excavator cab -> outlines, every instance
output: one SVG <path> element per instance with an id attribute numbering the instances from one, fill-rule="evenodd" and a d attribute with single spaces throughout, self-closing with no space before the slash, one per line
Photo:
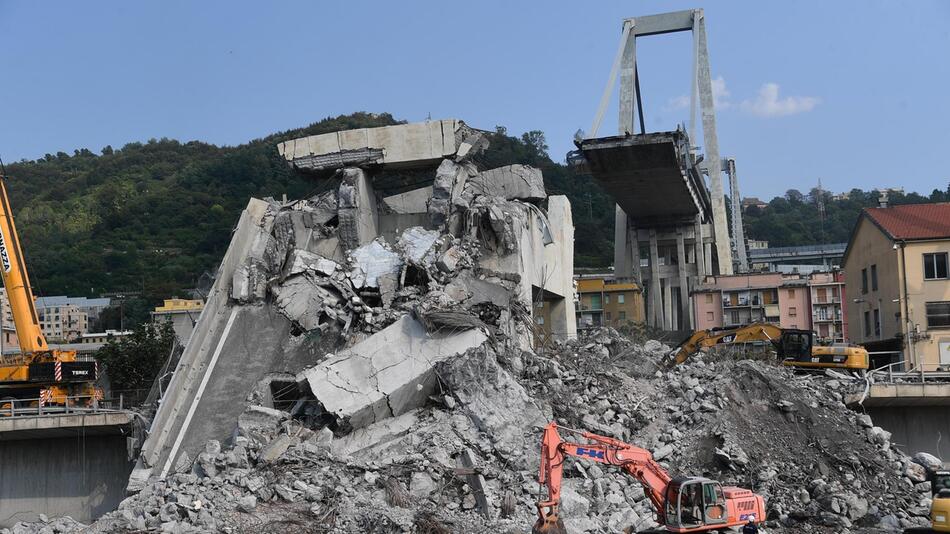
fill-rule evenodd
<path id="1" fill-rule="evenodd" d="M 783 329 L 779 342 L 778 353 L 784 360 L 790 360 L 798 362 L 810 362 L 812 355 L 812 349 L 814 342 L 814 332 L 807 330 Z"/>
<path id="2" fill-rule="evenodd" d="M 726 501 L 721 484 L 716 481 L 701 477 L 679 477 L 673 479 L 667 488 L 665 512 L 665 522 L 669 530 L 677 532 L 688 532 L 696 530 L 707 530 L 713 526 L 727 523 L 728 511 Z"/>

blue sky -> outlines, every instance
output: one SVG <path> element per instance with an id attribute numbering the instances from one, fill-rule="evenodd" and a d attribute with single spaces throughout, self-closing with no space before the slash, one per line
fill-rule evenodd
<path id="1" fill-rule="evenodd" d="M 944 156 L 950 143 L 950 2 L 920 0 L 900 2 L 699 2 L 436 1 L 256 2 L 33 2 L 0 0 L 3 127 L 0 131 L 0 154 L 7 161 L 80 148 L 98 149 L 160 137 L 234 144 L 351 111 L 387 111 L 407 120 L 456 117 L 485 130 L 504 124 L 512 134 L 537 129 L 545 131 L 553 158 L 562 160 L 577 129 L 589 129 L 618 44 L 622 18 L 696 7 L 705 8 L 713 77 L 720 80 L 719 139 L 722 154 L 736 156 L 743 195 L 770 197 L 793 187 L 806 191 L 821 181 L 831 191 L 891 186 L 924 192 L 947 187 L 950 171 Z M 689 94 L 691 59 L 689 33 L 640 39 L 638 49 L 648 131 L 671 129 L 688 118 L 681 98 Z M 615 105 L 600 132 L 606 134 L 616 131 Z"/>

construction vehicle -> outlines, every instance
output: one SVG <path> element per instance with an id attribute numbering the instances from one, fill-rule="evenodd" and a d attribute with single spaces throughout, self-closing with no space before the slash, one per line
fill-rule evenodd
<path id="1" fill-rule="evenodd" d="M 0 174 L 0 272 L 9 302 L 21 353 L 14 355 L 0 355 L 0 415 L 9 415 L 17 408 L 30 406 L 73 405 L 90 405 L 101 395 L 95 385 L 97 378 L 97 366 L 95 361 L 78 361 L 76 351 L 50 349 L 41 329 L 24 258 L 15 226 L 6 185 L 6 179 Z"/>
<path id="2" fill-rule="evenodd" d="M 936 532 L 950 532 L 950 471 L 941 470 L 936 472 L 930 477 L 932 496 L 932 502 L 930 518 L 932 524 L 931 529 Z"/>
<path id="3" fill-rule="evenodd" d="M 569 429 L 552 422 L 545 427 L 542 439 L 539 483 L 547 487 L 547 499 L 536 503 L 539 517 L 532 530 L 533 534 L 567 534 L 559 513 L 560 495 L 564 462 L 567 456 L 619 467 L 623 472 L 637 479 L 643 486 L 656 512 L 657 522 L 669 532 L 680 533 L 701 532 L 764 522 L 766 517 L 764 499 L 750 490 L 736 487 L 722 486 L 719 482 L 703 477 L 673 477 L 654 460 L 650 452 L 615 439 L 583 431 Z M 586 444 L 562 441 L 558 429 L 579 435 L 590 442 Z"/>
<path id="4" fill-rule="evenodd" d="M 692 355 L 701 350 L 719 345 L 732 344 L 771 344 L 782 361 L 783 365 L 800 368 L 838 368 L 856 370 L 867 370 L 869 365 L 869 356 L 867 350 L 860 346 L 839 344 L 828 346 L 816 345 L 813 331 L 796 329 L 784 329 L 769 323 L 754 323 L 749 325 L 703 330 L 697 331 L 672 351 L 668 361 L 673 365 L 683 363 Z"/>

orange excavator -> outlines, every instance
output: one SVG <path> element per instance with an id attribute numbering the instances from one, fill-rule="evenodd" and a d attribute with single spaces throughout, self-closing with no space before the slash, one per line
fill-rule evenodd
<path id="1" fill-rule="evenodd" d="M 542 440 L 539 483 L 547 487 L 548 498 L 537 503 L 539 517 L 532 530 L 532 534 L 568 534 L 559 515 L 559 508 L 563 466 L 566 457 L 571 456 L 618 467 L 625 473 L 637 479 L 643 486 L 656 512 L 657 522 L 669 532 L 680 533 L 703 532 L 765 521 L 765 505 L 764 498 L 747 489 L 726 486 L 704 477 L 673 477 L 654 460 L 650 452 L 615 439 L 583 431 L 573 430 L 552 422 L 545 427 Z M 586 444 L 562 441 L 558 429 L 579 435 L 590 442 Z"/>

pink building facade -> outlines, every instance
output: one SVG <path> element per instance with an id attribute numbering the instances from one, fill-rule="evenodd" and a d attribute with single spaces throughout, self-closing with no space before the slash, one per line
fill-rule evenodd
<path id="1" fill-rule="evenodd" d="M 709 276 L 693 293 L 693 307 L 695 323 L 698 329 L 706 329 L 737 326 L 757 322 L 769 322 L 784 328 L 814 330 L 822 341 L 846 341 L 847 335 L 845 309 L 841 304 L 844 298 L 844 280 L 841 271 L 808 275 L 775 273 L 755 273 L 726 276 Z"/>

